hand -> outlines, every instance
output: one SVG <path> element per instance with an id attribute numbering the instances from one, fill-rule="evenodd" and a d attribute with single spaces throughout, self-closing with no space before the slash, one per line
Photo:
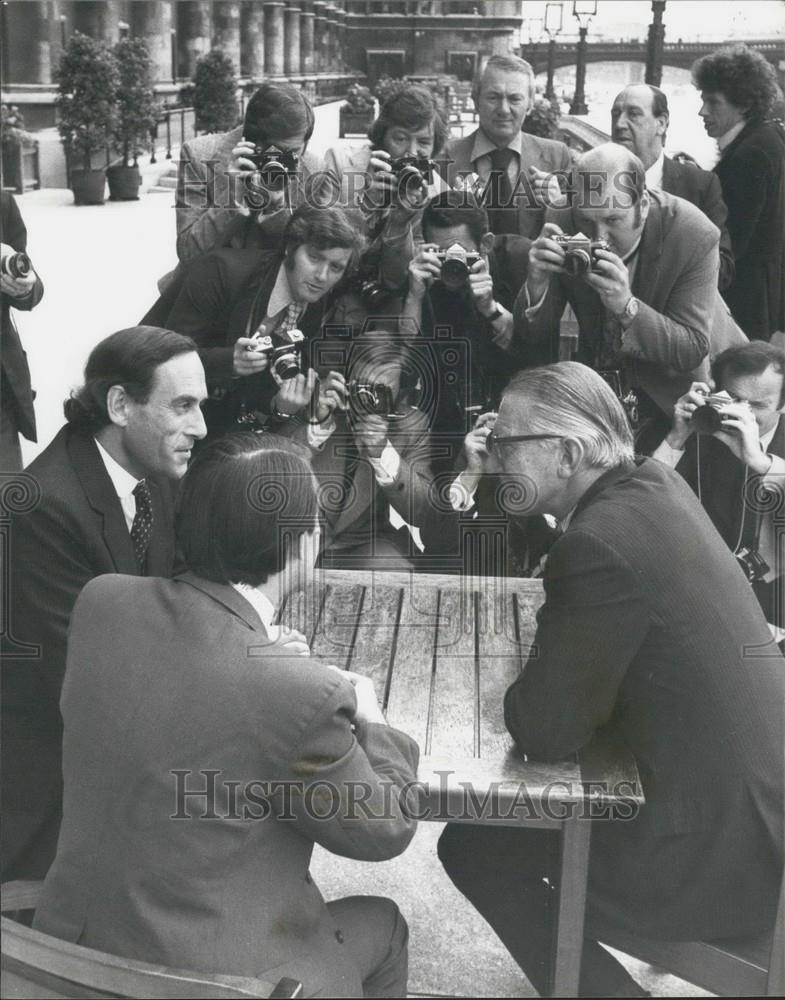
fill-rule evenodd
<path id="1" fill-rule="evenodd" d="M 385 150 L 372 150 L 368 170 L 370 174 L 370 182 L 364 194 L 365 201 L 371 208 L 379 208 L 391 205 L 393 201 L 393 197 L 397 184 L 397 180 L 391 169 L 391 155 Z"/>
<path id="2" fill-rule="evenodd" d="M 260 339 L 241 337 L 235 343 L 233 351 L 233 374 L 239 376 L 249 376 L 265 370 L 268 366 L 269 360 L 268 353 L 260 349 Z"/>
<path id="3" fill-rule="evenodd" d="M 258 170 L 252 158 L 255 150 L 255 144 L 242 138 L 232 149 L 228 170 L 232 173 L 243 175 L 250 175 Z"/>
<path id="4" fill-rule="evenodd" d="M 666 439 L 669 446 L 676 450 L 683 450 L 687 440 L 694 431 L 692 417 L 696 409 L 700 406 L 705 405 L 705 397 L 709 395 L 712 390 L 708 384 L 703 382 L 693 382 L 689 391 L 678 399 L 674 407 L 674 416 L 672 428 Z"/>
<path id="5" fill-rule="evenodd" d="M 494 426 L 497 418 L 497 412 L 486 412 L 478 417 L 473 428 L 466 436 L 464 440 L 464 451 L 467 471 L 474 474 L 481 474 L 488 470 L 491 459 L 487 449 L 487 438 Z"/>
<path id="6" fill-rule="evenodd" d="M 355 418 L 353 429 L 355 442 L 360 452 L 371 458 L 379 458 L 385 448 L 388 437 L 388 425 L 387 420 L 377 414 L 363 414 Z"/>
<path id="7" fill-rule="evenodd" d="M 713 436 L 723 442 L 741 462 L 742 461 L 755 474 L 765 475 L 771 467 L 771 458 L 762 450 L 759 427 L 751 408 L 747 402 L 734 402 L 723 406 L 720 412 L 723 430 L 715 432 Z"/>
<path id="8" fill-rule="evenodd" d="M 23 299 L 29 296 L 36 284 L 37 278 L 35 271 L 31 270 L 29 274 L 24 277 L 16 278 L 4 274 L 0 275 L 0 290 L 3 294 L 15 299 Z M 17 251 L 11 246 L 4 243 L 0 243 L 0 256 L 4 257 L 8 255 L 14 255 Z"/>
<path id="9" fill-rule="evenodd" d="M 303 409 L 310 401 L 317 383 L 317 374 L 313 369 L 309 369 L 307 375 L 299 373 L 293 378 L 285 380 L 281 383 L 279 390 L 273 400 L 273 406 L 276 411 L 285 415 L 293 415 Z"/>
<path id="10" fill-rule="evenodd" d="M 256 221 L 261 221 L 261 217 L 282 209 L 286 203 L 286 193 L 284 189 L 278 190 L 271 190 L 263 184 L 256 165 L 252 159 L 255 149 L 255 144 L 242 138 L 233 148 L 228 169 L 230 173 L 236 174 L 243 179 L 243 198 L 248 207 L 258 213 Z"/>
<path id="11" fill-rule="evenodd" d="M 613 252 L 602 250 L 596 250 L 598 260 L 595 271 L 585 274 L 584 281 L 596 290 L 604 306 L 614 315 L 620 316 L 623 312 L 632 295 L 629 282 L 629 272 L 623 261 Z"/>
<path id="12" fill-rule="evenodd" d="M 489 271 L 487 261 L 483 257 L 472 266 L 469 276 L 469 286 L 476 306 L 481 315 L 488 318 L 494 310 L 495 305 L 493 291 L 493 280 Z"/>
<path id="13" fill-rule="evenodd" d="M 532 244 L 529 253 L 529 264 L 526 285 L 532 306 L 538 301 L 547 290 L 552 275 L 562 272 L 565 256 L 563 249 L 554 241 L 553 237 L 564 235 L 562 229 L 554 223 L 545 223 L 539 237 Z"/>
<path id="14" fill-rule="evenodd" d="M 348 409 L 348 391 L 343 374 L 331 370 L 326 378 L 319 381 L 318 386 L 317 401 L 313 417 L 321 423 L 328 420 L 331 415 L 336 409 L 343 410 Z"/>
<path id="15" fill-rule="evenodd" d="M 373 683 L 370 678 L 358 674 L 347 670 L 342 670 L 332 665 L 331 669 L 338 671 L 354 687 L 357 703 L 353 719 L 355 724 L 374 723 L 386 725 L 386 720 L 380 707 Z"/>
<path id="16" fill-rule="evenodd" d="M 528 172 L 536 204 L 545 207 L 564 207 L 569 203 L 565 194 L 561 191 L 558 181 L 558 176 L 554 173 L 541 170 L 531 165 Z"/>
<path id="17" fill-rule="evenodd" d="M 434 281 L 439 278 L 441 271 L 441 263 L 436 254 L 438 247 L 434 244 L 422 244 L 409 265 L 409 294 L 417 300 L 421 300 Z"/>
<path id="18" fill-rule="evenodd" d="M 310 656 L 310 648 L 304 635 L 298 631 L 284 626 L 281 626 L 278 637 L 274 640 L 273 645 L 281 648 L 278 655 L 285 655 Z"/>

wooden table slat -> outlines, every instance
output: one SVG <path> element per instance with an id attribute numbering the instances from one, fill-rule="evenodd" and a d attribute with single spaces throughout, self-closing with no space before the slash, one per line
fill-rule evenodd
<path id="1" fill-rule="evenodd" d="M 394 648 L 398 629 L 400 609 L 403 593 L 400 587 L 375 586 L 366 588 L 362 605 L 362 612 L 358 623 L 354 645 L 348 665 L 349 669 L 371 678 L 383 707 L 388 694 Z"/>
<path id="2" fill-rule="evenodd" d="M 504 696 L 508 687 L 519 676 L 529 644 L 522 646 L 517 637 L 517 622 L 512 593 L 497 594 L 478 592 L 478 626 L 477 631 L 479 678 L 479 757 L 503 755 L 514 745 L 504 722 Z"/>
<path id="3" fill-rule="evenodd" d="M 479 739 L 477 702 L 476 652 L 474 628 L 475 610 L 473 593 L 464 589 L 441 590 L 439 608 L 440 620 L 436 637 L 436 662 L 433 694 L 428 735 L 424 749 L 425 754 L 454 755 L 465 757 L 477 756 Z"/>
<path id="4" fill-rule="evenodd" d="M 360 582 L 353 582 L 350 586 L 327 584 L 323 607 L 319 625 L 315 632 L 311 646 L 312 654 L 321 658 L 333 665 L 346 669 L 350 660 L 358 624 L 361 614 L 365 588 Z"/>

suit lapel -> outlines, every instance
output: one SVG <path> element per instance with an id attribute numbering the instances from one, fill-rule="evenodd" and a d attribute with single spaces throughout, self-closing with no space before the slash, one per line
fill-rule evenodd
<path id="1" fill-rule="evenodd" d="M 169 577 L 174 563 L 174 536 L 172 487 L 165 481 L 160 482 L 149 478 L 148 483 L 150 490 L 154 515 L 152 535 L 147 554 L 147 575 Z"/>
<path id="2" fill-rule="evenodd" d="M 269 640 L 265 628 L 253 606 L 231 585 L 207 580 L 190 571 L 175 576 L 175 581 L 186 584 L 203 593 L 222 606 L 242 621 L 254 632 L 259 632 L 261 641 Z"/>

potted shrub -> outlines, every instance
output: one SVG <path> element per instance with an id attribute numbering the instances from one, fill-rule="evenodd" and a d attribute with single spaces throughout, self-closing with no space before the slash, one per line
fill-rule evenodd
<path id="1" fill-rule="evenodd" d="M 365 135 L 374 119 L 375 109 L 375 103 L 373 95 L 367 87 L 356 84 L 352 84 L 348 89 L 344 103 L 339 110 L 339 137 L 343 138 L 352 134 Z"/>
<path id="2" fill-rule="evenodd" d="M 30 180 L 30 186 L 34 186 L 37 179 L 36 161 L 37 142 L 33 136 L 24 129 L 24 118 L 15 105 L 10 108 L 3 103 L 0 107 L 0 145 L 2 149 L 2 167 L 4 185 L 14 189 L 16 193 L 24 193 Z M 34 177 L 26 177 L 25 165 L 32 153 Z"/>
<path id="3" fill-rule="evenodd" d="M 122 162 L 111 166 L 106 170 L 111 200 L 137 200 L 141 177 L 137 163 L 137 156 L 146 150 L 149 143 L 150 134 L 156 123 L 157 107 L 152 80 L 152 66 L 146 41 L 136 38 L 124 38 L 115 45 L 113 51 L 118 71 L 118 88 L 116 98 L 116 118 L 112 133 L 113 146 L 122 157 Z"/>
<path id="4" fill-rule="evenodd" d="M 550 100 L 544 95 L 536 95 L 532 106 L 522 124 L 522 132 L 545 138 L 556 138 L 558 133 L 560 117 L 560 108 L 559 103 L 556 99 Z"/>
<path id="5" fill-rule="evenodd" d="M 195 111 L 196 129 L 205 132 L 223 132 L 235 127 L 238 121 L 238 106 L 236 97 L 237 83 L 234 65 L 229 57 L 219 49 L 213 49 L 197 61 L 194 78 L 193 104 Z"/>
<path id="6" fill-rule="evenodd" d="M 58 128 L 69 161 L 71 186 L 76 204 L 102 204 L 104 200 L 105 172 L 103 168 L 93 170 L 92 159 L 95 152 L 104 151 L 109 141 L 115 117 L 115 104 L 118 76 L 115 60 L 110 51 L 86 35 L 75 32 L 70 39 L 62 57 L 57 73 L 58 94 L 56 104 L 59 113 Z M 74 168 L 74 160 L 82 166 Z"/>

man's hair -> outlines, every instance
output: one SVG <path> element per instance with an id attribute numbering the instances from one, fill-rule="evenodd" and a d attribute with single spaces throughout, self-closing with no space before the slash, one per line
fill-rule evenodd
<path id="1" fill-rule="evenodd" d="M 426 87 L 420 84 L 409 84 L 393 95 L 381 106 L 379 116 L 370 127 L 368 136 L 375 149 L 382 148 L 386 132 L 396 125 L 411 131 L 419 130 L 433 123 L 433 156 L 441 151 L 450 134 L 447 118 L 443 102 Z"/>
<path id="2" fill-rule="evenodd" d="M 490 69 L 495 69 L 510 73 L 521 73 L 529 77 L 529 101 L 533 101 L 535 88 L 535 80 L 534 71 L 530 63 L 516 56 L 515 55 L 493 55 L 481 64 L 472 82 L 472 98 L 476 104 L 479 97 L 482 81 L 486 71 Z"/>
<path id="3" fill-rule="evenodd" d="M 770 366 L 783 377 L 779 406 L 785 405 L 785 351 L 768 342 L 755 340 L 745 344 L 729 348 L 719 354 L 712 363 L 712 376 L 718 389 L 722 389 L 727 376 L 760 375 Z"/>
<path id="4" fill-rule="evenodd" d="M 139 326 L 119 331 L 102 340 L 90 353 L 84 372 L 84 385 L 71 393 L 64 403 L 64 413 L 69 424 L 85 433 L 92 434 L 111 423 L 107 409 L 106 399 L 109 388 L 116 385 L 123 387 L 127 395 L 136 403 L 143 404 L 148 401 L 158 367 L 176 356 L 198 350 L 191 338 L 169 330 L 151 326 Z"/>
<path id="5" fill-rule="evenodd" d="M 666 94 L 658 87 L 648 84 L 647 85 L 652 94 L 652 113 L 655 118 L 663 116 L 669 117 L 669 108 Z"/>
<path id="6" fill-rule="evenodd" d="M 244 139 L 262 146 L 281 138 L 286 138 L 301 131 L 305 132 L 305 143 L 307 144 L 313 133 L 315 119 L 313 109 L 309 102 L 298 88 L 288 83 L 274 83 L 266 82 L 251 97 L 246 108 L 244 124 Z"/>
<path id="7" fill-rule="evenodd" d="M 356 269 L 360 256 L 366 247 L 366 240 L 361 225 L 352 222 L 345 211 L 337 207 L 319 207 L 305 204 L 296 209 L 288 221 L 283 236 L 283 244 L 287 255 L 291 254 L 301 245 L 308 244 L 320 250 L 337 248 L 348 249 L 352 252 L 346 271 L 347 275 Z"/>
<path id="8" fill-rule="evenodd" d="M 241 583 L 257 586 L 285 568 L 292 552 L 296 552 L 300 534 L 314 530 L 317 521 L 318 505 L 316 480 L 308 462 L 296 444 L 271 434 L 240 433 L 227 435 L 212 442 L 198 452 L 183 480 L 176 523 L 177 540 L 188 568 L 201 577 L 219 583 Z"/>
<path id="9" fill-rule="evenodd" d="M 560 362 L 555 364 L 520 372 L 513 376 L 504 394 L 505 398 L 512 396 L 526 409 L 527 425 L 519 430 L 524 433 L 550 433 L 580 441 L 585 449 L 584 466 L 592 468 L 611 468 L 634 461 L 633 436 L 623 407 L 604 379 L 590 368 L 577 362 Z"/>
<path id="10" fill-rule="evenodd" d="M 434 228 L 445 228 L 466 225 L 478 248 L 483 237 L 490 229 L 487 212 L 468 191 L 449 190 L 440 193 L 427 203 L 422 216 L 422 231 L 427 241 L 429 232 Z"/>
<path id="11" fill-rule="evenodd" d="M 692 67 L 693 84 L 701 91 L 721 93 L 730 103 L 742 110 L 747 121 L 759 121 L 768 116 L 780 93 L 774 68 L 761 53 L 742 43 L 721 48 L 697 60 Z"/>

